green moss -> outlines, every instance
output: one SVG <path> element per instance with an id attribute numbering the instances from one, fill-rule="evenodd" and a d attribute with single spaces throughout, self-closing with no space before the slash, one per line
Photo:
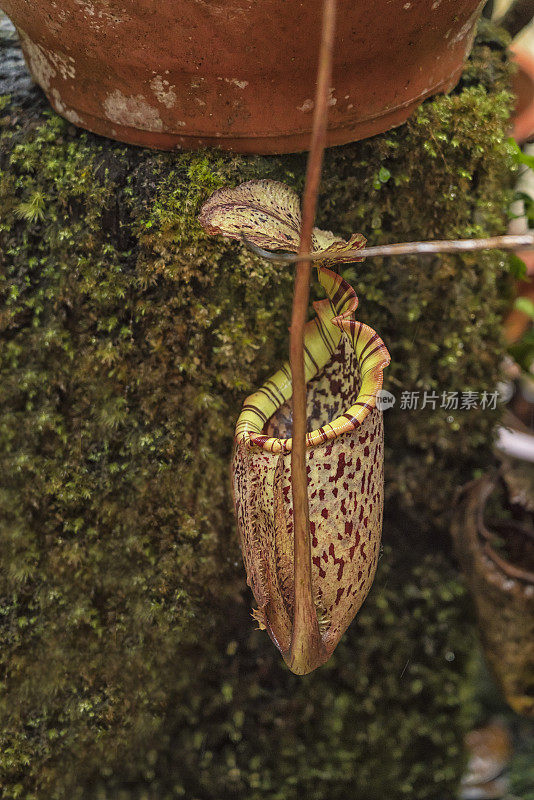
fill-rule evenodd
<path id="1" fill-rule="evenodd" d="M 110 779 L 93 788 L 91 797 L 112 798 L 119 796 L 166 800 L 177 796 L 281 800 L 346 798 L 349 790 L 352 796 L 380 800 L 385 797 L 406 798 L 441 797 L 443 788 L 454 784 L 464 759 L 456 728 L 468 719 L 471 703 L 463 674 L 470 659 L 471 629 L 463 614 L 464 592 L 453 570 L 442 556 L 423 556 L 418 566 L 409 566 L 388 548 L 383 553 L 378 581 L 349 633 L 325 668 L 301 680 L 290 673 L 264 634 L 251 629 L 249 609 L 241 606 L 233 619 L 221 624 L 220 618 L 207 632 L 213 641 L 209 652 L 199 661 L 197 652 L 186 655 L 182 668 L 190 672 L 186 684 L 175 693 L 164 727 L 163 737 L 144 756 L 145 779 L 139 781 L 139 764 L 123 773 L 121 783 Z M 424 706 L 432 707 L 432 714 L 421 714 Z"/>
<path id="2" fill-rule="evenodd" d="M 170 797 L 290 800 L 294 797 L 436 798 L 452 792 L 460 770 L 465 715 L 461 708 L 470 643 L 461 590 L 445 556 L 424 554 L 437 547 L 435 530 L 455 486 L 490 459 L 490 436 L 497 414 L 472 411 L 461 413 L 393 410 L 387 416 L 389 518 L 400 504 L 416 523 L 399 530 L 386 521 L 385 538 L 394 547 L 383 556 L 377 587 L 331 664 L 303 681 L 289 675 L 265 637 L 252 633 L 233 528 L 227 472 L 234 422 L 242 400 L 286 355 L 292 276 L 287 268 L 263 263 L 235 244 L 205 235 L 195 219 L 200 205 L 216 187 L 265 176 L 302 188 L 305 157 L 238 157 L 211 152 L 164 154 L 129 148 L 78 131 L 52 113 L 24 126 L 24 113 L 7 104 L 14 123 L 0 137 L 0 278 L 3 295 L 0 400 L 2 603 L 1 665 L 7 690 L 0 705 L 2 784 L 6 798 Z M 407 125 L 383 135 L 327 153 L 319 223 L 341 233 L 362 231 L 372 242 L 504 231 L 511 168 L 505 129 L 510 105 L 502 46 L 487 45 L 487 33 L 457 93 L 426 103 Z M 472 256 L 376 262 L 351 268 L 360 300 L 360 317 L 376 327 L 393 354 L 387 386 L 400 397 L 401 390 L 493 390 L 503 350 L 499 330 L 506 258 L 495 252 Z"/>
<path id="3" fill-rule="evenodd" d="M 507 267 L 507 256 L 495 251 L 459 256 L 375 260 L 365 271 L 360 267 L 350 269 L 360 301 L 359 314 L 380 332 L 392 354 L 392 364 L 385 372 L 385 387 L 396 393 L 397 405 L 386 417 L 387 479 L 388 492 L 426 522 L 434 521 L 448 508 L 454 487 L 469 475 L 471 467 L 487 459 L 496 414 L 473 410 L 421 409 L 424 392 L 437 392 L 440 407 L 442 392 L 493 391 L 499 376 L 499 364 L 502 348 L 500 319 L 508 292 L 501 276 Z M 367 141 L 358 147 L 359 164 L 343 149 L 330 151 L 328 165 L 332 175 L 324 181 L 323 222 L 345 234 L 356 229 L 365 233 L 371 243 L 438 238 L 476 237 L 505 232 L 506 221 L 503 212 L 509 197 L 511 149 L 505 135 L 510 97 L 505 91 L 492 94 L 479 85 L 424 105 L 408 124 L 384 136 Z M 419 411 L 406 412 L 399 403 L 403 391 L 419 393 Z M 391 174 L 387 182 L 375 182 L 382 168 Z"/>

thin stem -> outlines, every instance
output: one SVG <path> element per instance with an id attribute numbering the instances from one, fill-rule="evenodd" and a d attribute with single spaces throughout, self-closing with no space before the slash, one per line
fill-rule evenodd
<path id="1" fill-rule="evenodd" d="M 306 253 L 307 261 L 349 262 L 351 256 L 355 259 L 363 258 L 414 255 L 431 255 L 435 254 L 469 252 L 492 249 L 509 250 L 518 250 L 534 248 L 534 232 L 518 235 L 506 235 L 476 239 L 419 241 L 375 246 L 345 251 L 339 255 L 325 256 L 324 252 Z M 292 253 L 275 253 L 262 249 L 242 235 L 242 242 L 258 256 L 271 261 L 290 263 L 300 262 L 303 256 Z"/>
<path id="2" fill-rule="evenodd" d="M 299 259 L 296 266 L 290 338 L 290 357 L 292 384 L 293 427 L 292 431 L 291 476 L 293 506 L 295 599 L 291 649 L 284 657 L 291 669 L 298 674 L 307 674 L 326 660 L 326 653 L 321 637 L 313 598 L 306 461 L 306 435 L 307 429 L 305 368 L 304 363 L 304 330 L 308 313 L 311 267 L 310 261 Z M 324 7 L 313 125 L 302 207 L 299 253 L 309 253 L 312 247 L 312 238 L 326 137 L 328 106 L 331 83 L 333 50 L 335 27 L 336 0 L 325 0 Z"/>

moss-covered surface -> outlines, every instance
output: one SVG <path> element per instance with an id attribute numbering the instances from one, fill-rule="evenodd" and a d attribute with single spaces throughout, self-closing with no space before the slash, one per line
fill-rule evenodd
<path id="1" fill-rule="evenodd" d="M 234 535 L 227 473 L 233 426 L 242 399 L 285 357 L 292 278 L 288 269 L 260 262 L 237 245 L 207 237 L 195 221 L 199 206 L 216 187 L 258 177 L 274 178 L 302 188 L 304 157 L 236 157 L 211 152 L 160 154 L 125 147 L 78 131 L 50 112 L 33 115 L 7 102 L 0 139 L 0 263 L 3 296 L 0 387 L 2 607 L 1 784 L 6 798 L 186 798 L 190 800 L 327 798 L 441 798 L 451 791 L 459 776 L 471 634 L 460 584 L 445 554 L 437 553 L 438 532 L 455 486 L 490 459 L 490 438 L 496 415 L 490 412 L 407 411 L 398 408 L 401 390 L 492 391 L 502 351 L 499 324 L 505 257 L 496 252 L 428 260 L 382 261 L 349 269 L 360 299 L 360 317 L 377 329 L 392 353 L 386 384 L 399 400 L 386 419 L 388 509 L 383 556 L 375 589 L 331 663 L 307 679 L 291 677 L 264 635 L 252 632 L 240 559 Z M 498 35 L 485 30 L 457 93 L 426 103 L 406 126 L 371 140 L 330 151 L 326 159 L 319 223 L 342 234 L 361 230 L 372 243 L 399 239 L 480 235 L 504 231 L 510 171 L 506 129 L 510 103 L 507 62 Z M 410 522 L 393 525 L 401 506 Z"/>

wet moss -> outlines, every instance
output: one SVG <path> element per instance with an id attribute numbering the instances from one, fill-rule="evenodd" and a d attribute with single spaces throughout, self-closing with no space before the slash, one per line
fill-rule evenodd
<path id="1" fill-rule="evenodd" d="M 0 760 L 5 798 L 263 798 L 384 797 L 439 798 L 453 789 L 461 768 L 471 630 L 464 618 L 464 594 L 446 554 L 436 554 L 436 536 L 455 487 L 491 459 L 490 438 L 498 412 L 412 412 L 400 410 L 400 391 L 493 391 L 503 350 L 499 329 L 507 259 L 499 253 L 425 260 L 386 261 L 349 268 L 360 298 L 360 317 L 377 329 L 393 354 L 386 385 L 399 399 L 386 418 L 388 509 L 385 550 L 375 590 L 331 664 L 303 681 L 288 674 L 264 636 L 252 633 L 232 519 L 227 472 L 233 425 L 242 400 L 286 355 L 292 277 L 286 268 L 261 262 L 238 245 L 207 236 L 195 221 L 200 205 L 216 187 L 266 176 L 302 188 L 304 157 L 240 157 L 211 152 L 160 154 L 127 147 L 78 131 L 49 111 L 29 120 L 15 103 L 6 102 L 0 139 L 1 402 L 2 664 L 4 687 Z M 495 233 L 504 231 L 512 165 L 505 133 L 511 103 L 502 39 L 485 31 L 457 92 L 428 102 L 401 129 L 327 153 L 319 223 L 340 233 L 362 231 L 371 242 Z M 399 507 L 407 520 L 398 527 Z"/>

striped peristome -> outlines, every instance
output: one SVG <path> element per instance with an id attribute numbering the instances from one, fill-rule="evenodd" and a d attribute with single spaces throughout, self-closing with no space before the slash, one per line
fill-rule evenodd
<path id="1" fill-rule="evenodd" d="M 329 298 L 313 303 L 317 316 L 307 324 L 304 350 L 306 378 L 308 382 L 323 369 L 338 347 L 343 335 L 347 338 L 354 350 L 360 371 L 361 387 L 356 401 L 339 416 L 307 434 L 306 442 L 308 447 L 327 441 L 358 426 L 376 403 L 377 392 L 382 388 L 384 367 L 389 363 L 389 355 L 385 346 L 373 329 L 363 323 L 354 320 L 353 316 L 358 304 L 358 299 L 352 287 L 338 274 L 324 267 L 318 267 L 318 278 Z M 236 426 L 236 442 L 259 446 L 274 453 L 291 451 L 292 438 L 266 437 L 263 432 L 266 423 L 276 412 L 281 405 L 290 399 L 292 392 L 289 361 L 259 389 L 246 399 Z"/>

